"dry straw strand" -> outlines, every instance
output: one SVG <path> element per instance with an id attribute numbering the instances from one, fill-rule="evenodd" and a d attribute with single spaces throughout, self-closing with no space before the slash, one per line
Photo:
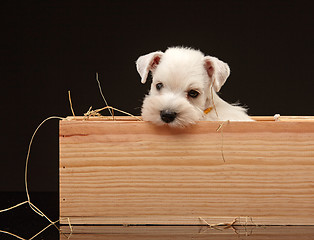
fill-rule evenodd
<path id="1" fill-rule="evenodd" d="M 6 234 L 14 237 L 18 239 L 24 240 L 28 240 L 12 233 L 5 231 L 0 230 L 0 233 Z"/>
<path id="2" fill-rule="evenodd" d="M 108 107 L 109 106 L 104 96 L 101 86 L 99 79 L 99 75 L 96 71 L 96 81 L 97 81 L 100 93 L 104 101 L 106 106 Z M 114 115 L 112 110 L 108 108 L 109 111 L 112 117 L 114 118 Z"/>
<path id="3" fill-rule="evenodd" d="M 142 119 L 129 113 L 124 111 L 110 106 L 105 106 L 107 107 L 99 108 L 101 109 L 92 110 L 92 107 L 90 107 L 88 111 L 83 115 L 87 118 L 91 116 L 97 116 L 102 117 L 102 115 L 98 112 L 100 112 L 106 109 L 110 109 L 120 112 L 124 114 L 132 117 L 138 119 L 136 120 L 142 121 Z"/>
<path id="4" fill-rule="evenodd" d="M 227 124 L 231 121 L 227 120 L 229 121 L 223 122 L 221 123 L 216 130 L 218 133 L 220 130 L 221 134 L 221 153 L 223 161 L 225 162 L 224 149 L 224 143 L 223 128 L 225 123 L 227 123 Z"/>
<path id="5" fill-rule="evenodd" d="M 99 75 L 96 71 L 96 80 L 98 84 L 99 91 L 104 101 L 106 106 L 102 108 L 94 110 L 93 111 L 91 106 L 88 111 L 85 113 L 84 114 L 85 118 L 84 118 L 85 120 L 89 118 L 90 117 L 104 117 L 99 113 L 102 111 L 108 109 L 111 115 L 113 120 L 114 120 L 114 111 L 118 111 L 119 112 L 137 119 L 137 120 L 142 121 L 142 119 L 131 114 L 122 110 L 118 109 L 108 105 L 108 103 L 105 98 L 102 89 L 101 84 L 99 80 Z M 71 102 L 70 105 L 72 105 Z"/>
<path id="6" fill-rule="evenodd" d="M 75 115 L 73 107 L 71 97 L 71 93 L 69 89 L 68 94 L 68 96 L 71 110 L 73 117 L 75 117 Z"/>
<path id="7" fill-rule="evenodd" d="M 224 223 L 210 224 L 203 218 L 201 217 L 199 217 L 199 219 L 206 223 L 210 228 L 216 228 L 214 227 L 224 226 L 226 228 L 233 227 L 231 226 L 236 225 L 234 224 L 238 221 L 239 217 L 234 218 L 234 220 L 232 222 L 228 223 L 229 222 Z"/>
<path id="8" fill-rule="evenodd" d="M 25 173 L 25 188 L 28 201 L 30 202 L 30 198 L 28 188 L 28 180 L 27 182 L 28 174 L 28 170 L 29 158 L 31 150 L 31 147 L 35 136 L 37 132 L 42 125 L 49 120 L 53 119 L 57 119 L 62 120 L 66 118 L 55 116 L 51 116 L 42 121 L 35 130 L 31 138 L 28 148 L 27 156 L 26 156 Z"/>
<path id="9" fill-rule="evenodd" d="M 66 118 L 55 116 L 51 116 L 42 121 L 38 126 L 34 132 L 31 138 L 29 145 L 26 159 L 25 172 L 25 188 L 28 201 L 29 205 L 34 212 L 43 217 L 47 219 L 50 223 L 50 224 L 47 228 L 43 229 L 45 230 L 52 225 L 56 227 L 59 232 L 62 233 L 60 229 L 57 227 L 55 223 L 59 221 L 54 222 L 51 220 L 40 210 L 31 202 L 29 193 L 28 188 L 28 168 L 29 158 L 31 150 L 31 147 L 35 136 L 37 132 L 42 125 L 49 120 L 54 119 L 63 120 Z"/>
<path id="10" fill-rule="evenodd" d="M 32 240 L 53 225 L 54 225 L 60 221 L 61 220 L 57 220 L 57 221 L 52 222 L 40 231 L 34 235 L 30 238 L 26 239 L 21 237 L 17 235 L 6 231 L 0 230 L 0 233 L 6 234 L 14 237 L 18 239 L 25 240 Z M 71 225 L 70 227 L 70 231 L 71 231 L 69 236 L 65 236 L 67 235 L 63 234 L 67 239 L 70 239 L 70 235 L 71 237 L 73 230 Z M 62 232 L 59 230 L 58 228 L 59 232 Z"/>
<path id="11" fill-rule="evenodd" d="M 29 201 L 26 201 L 22 202 L 11 207 L 4 209 L 0 210 L 0 213 L 7 211 L 9 211 L 18 207 L 27 203 L 29 203 Z"/>
<path id="12" fill-rule="evenodd" d="M 238 229 L 236 229 L 236 226 L 240 226 L 244 227 L 245 233 L 246 237 L 247 236 L 251 235 L 253 230 L 249 231 L 251 232 L 249 234 L 246 227 L 251 224 L 248 224 L 248 220 L 249 218 L 252 224 L 251 225 L 255 227 L 259 227 L 253 222 L 253 218 L 249 216 L 241 217 L 240 216 L 235 218 L 234 218 L 232 222 L 226 222 L 215 224 L 211 224 L 203 218 L 199 216 L 199 220 L 203 221 L 208 227 L 206 230 L 200 232 L 201 234 L 206 232 L 209 229 L 213 229 L 221 231 L 223 231 L 223 229 L 231 229 L 233 230 L 235 234 L 240 235 L 238 231 Z M 242 224 L 241 222 L 241 218 L 245 218 L 245 224 Z"/>
<path id="13" fill-rule="evenodd" d="M 59 223 L 59 220 L 51 223 L 40 231 L 33 236 L 34 237 L 29 238 L 29 240 L 31 240 L 38 236 L 39 235 L 51 226 L 53 225 L 57 226 L 55 225 L 58 221 Z"/>
<path id="14" fill-rule="evenodd" d="M 38 236 L 39 235 L 51 226 L 55 226 L 59 232 L 69 239 L 55 224 L 61 220 L 53 221 L 48 218 L 44 213 L 31 202 L 28 187 L 28 168 L 29 160 L 31 149 L 32 144 L 35 136 L 40 127 L 47 121 L 51 119 L 57 119 L 62 120 L 66 118 L 55 116 L 51 116 L 42 121 L 35 130 L 31 138 L 28 148 L 25 165 L 25 173 L 24 171 L 25 177 L 24 179 L 25 183 L 25 189 L 27 200 L 27 201 L 22 202 L 13 206 L 12 207 L 0 210 L 0 213 L 14 209 L 27 203 L 28 203 L 31 209 L 37 214 L 42 217 L 46 218 L 46 219 L 51 223 L 32 237 L 28 239 L 26 239 L 12 233 L 6 231 L 0 230 L 0 233 L 3 233 L 17 238 L 18 239 L 27 240 L 31 240 Z M 71 224 L 70 227 L 71 235 L 73 230 Z"/>
<path id="15" fill-rule="evenodd" d="M 29 207 L 37 214 L 42 217 L 46 218 L 50 224 L 29 239 L 26 239 L 6 231 L 0 230 L 0 233 L 10 235 L 19 239 L 26 240 L 31 240 L 38 236 L 52 225 L 56 227 L 59 232 L 69 239 L 73 233 L 73 229 L 69 218 L 67 218 L 70 229 L 70 235 L 67 237 L 55 224 L 61 220 L 54 221 L 50 220 L 44 213 L 31 202 L 28 187 L 28 170 L 29 160 L 31 149 L 32 144 L 35 136 L 37 132 L 42 125 L 49 120 L 54 119 L 64 120 L 66 118 L 55 116 L 51 116 L 42 121 L 35 130 L 33 134 L 29 143 L 26 159 L 25 166 L 24 177 L 25 185 L 25 189 L 27 200 L 5 209 L 0 209 L 0 213 L 12 210 L 18 207 L 28 203 Z M 88 112 L 84 114 L 87 118 L 91 116 L 98 116 L 100 117 L 103 116 L 99 113 L 107 108 L 114 120 L 114 110 L 135 118 L 142 121 L 142 119 L 126 112 L 113 107 L 109 106 L 103 94 L 100 83 L 98 73 L 96 73 L 96 78 L 101 95 L 106 105 L 107 106 L 100 109 L 92 110 L 92 107 L 89 108 Z M 74 118 L 75 115 L 71 98 L 71 93 L 72 92 L 68 91 L 68 97 L 72 114 Z"/>

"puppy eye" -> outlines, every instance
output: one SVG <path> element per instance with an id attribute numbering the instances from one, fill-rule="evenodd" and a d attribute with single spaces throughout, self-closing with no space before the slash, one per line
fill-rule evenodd
<path id="1" fill-rule="evenodd" d="M 156 85 L 156 89 L 159 91 L 163 86 L 163 84 L 161 83 L 157 83 Z"/>
<path id="2" fill-rule="evenodd" d="M 200 93 L 194 90 L 190 90 L 188 93 L 188 96 L 194 98 L 196 98 L 199 94 Z"/>

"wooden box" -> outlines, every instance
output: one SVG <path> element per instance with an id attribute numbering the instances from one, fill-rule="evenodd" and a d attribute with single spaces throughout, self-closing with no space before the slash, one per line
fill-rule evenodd
<path id="1" fill-rule="evenodd" d="M 77 117 L 60 121 L 60 218 L 70 218 L 71 224 L 184 224 L 195 225 L 204 224 L 204 220 L 211 224 L 230 222 L 237 218 L 246 219 L 246 223 L 269 225 L 314 225 L 314 117 L 281 117 L 279 121 L 274 121 L 270 118 L 256 118 L 256 122 L 215 122 L 201 121 L 191 127 L 176 129 L 165 127 L 158 127 L 150 123 L 121 117 L 114 121 L 100 118 L 91 118 L 87 120 Z M 68 223 L 65 219 L 60 223 Z"/>
<path id="2" fill-rule="evenodd" d="M 153 240 L 230 240 L 313 240 L 314 232 L 314 226 L 261 226 L 263 227 L 255 226 L 234 226 L 229 229 L 224 229 L 223 226 L 211 229 L 206 226 L 133 226 L 129 227 L 119 226 L 87 226 L 74 226 L 73 229 L 75 234 L 71 235 L 71 240 Z M 64 232 L 69 232 L 68 226 L 62 226 Z M 69 240 L 66 236 L 60 235 L 60 240 Z"/>

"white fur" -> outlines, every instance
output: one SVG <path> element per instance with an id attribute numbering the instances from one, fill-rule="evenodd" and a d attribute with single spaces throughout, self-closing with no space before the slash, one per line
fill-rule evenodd
<path id="1" fill-rule="evenodd" d="M 246 113 L 246 110 L 242 107 L 229 104 L 220 98 L 217 93 L 225 82 L 231 72 L 228 65 L 215 57 L 205 56 L 202 52 L 187 48 L 176 47 L 174 48 L 169 48 L 165 53 L 158 51 L 139 57 L 136 63 L 138 72 L 140 73 L 142 83 L 145 83 L 150 70 L 153 77 L 150 93 L 145 97 L 142 108 L 142 116 L 145 121 L 150 121 L 158 125 L 162 125 L 167 124 L 174 127 L 185 126 L 194 123 L 199 120 L 226 121 L 226 120 L 235 121 L 252 121 Z M 161 118 L 161 110 L 171 111 L 176 113 L 175 119 L 168 123 L 164 122 Z M 199 92 L 198 96 L 194 98 L 187 96 L 190 89 Z M 163 87 L 159 90 L 155 89 L 157 83 L 162 83 Z M 213 108 L 208 114 L 204 114 L 204 110 L 210 107 Z"/>

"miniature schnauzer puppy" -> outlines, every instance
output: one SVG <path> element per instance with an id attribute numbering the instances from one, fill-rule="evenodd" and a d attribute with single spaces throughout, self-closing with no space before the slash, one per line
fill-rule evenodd
<path id="1" fill-rule="evenodd" d="M 139 57 L 136 62 L 137 70 L 141 77 L 141 83 L 145 83 L 150 71 L 152 74 L 152 82 L 150 91 L 143 101 L 142 112 L 143 120 L 151 122 L 158 125 L 168 125 L 172 127 L 181 127 L 194 123 L 199 120 L 224 121 L 252 121 L 250 117 L 246 114 L 246 109 L 236 105 L 231 105 L 220 98 L 217 93 L 225 82 L 230 74 L 230 70 L 227 64 L 215 57 L 206 56 L 200 51 L 188 48 L 177 47 L 167 49 L 164 53 L 160 51 L 150 53 Z"/>

